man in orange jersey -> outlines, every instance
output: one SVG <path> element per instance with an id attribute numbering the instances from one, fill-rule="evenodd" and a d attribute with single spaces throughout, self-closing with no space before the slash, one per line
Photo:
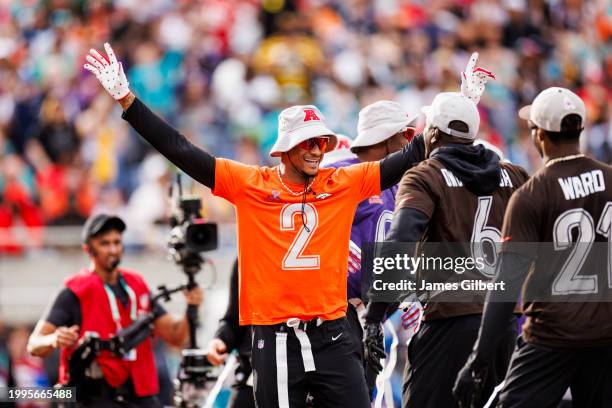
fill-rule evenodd
<path id="1" fill-rule="evenodd" d="M 281 159 L 281 165 L 273 167 L 248 166 L 228 159 L 217 158 L 194 146 L 176 130 L 154 114 L 130 92 L 125 75 L 110 46 L 105 44 L 107 58 L 92 48 L 85 65 L 124 109 L 123 118 L 163 155 L 196 180 L 211 188 L 214 194 L 231 202 L 236 206 L 240 273 L 239 284 L 240 325 L 253 325 L 252 361 L 256 402 L 261 407 L 303 407 L 309 391 L 321 407 L 369 407 L 369 400 L 356 340 L 346 332 L 350 330 L 345 316 L 347 305 L 347 264 L 351 226 L 357 205 L 365 199 L 397 183 L 405 171 L 424 158 L 424 144 L 420 135 L 404 148 L 380 161 L 362 163 L 337 169 L 319 167 L 324 154 L 334 148 L 338 137 L 327 128 L 323 115 L 315 106 L 292 106 L 279 114 L 278 138 L 270 154 Z"/>

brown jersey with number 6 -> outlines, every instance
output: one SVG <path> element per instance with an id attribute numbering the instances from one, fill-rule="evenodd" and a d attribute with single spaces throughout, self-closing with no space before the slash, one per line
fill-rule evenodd
<path id="1" fill-rule="evenodd" d="M 430 220 L 418 252 L 422 259 L 430 263 L 429 267 L 420 267 L 416 274 L 417 293 L 422 300 L 425 295 L 424 321 L 465 315 L 482 313 L 486 290 L 466 291 L 461 289 L 444 291 L 420 290 L 428 283 L 460 284 L 463 280 L 491 281 L 494 274 L 497 257 L 495 246 L 486 244 L 501 244 L 501 230 L 504 214 L 512 193 L 527 180 L 528 174 L 520 167 L 506 162 L 492 161 L 488 177 L 475 176 L 476 180 L 486 180 L 498 183 L 487 193 L 481 193 L 476 185 L 465 186 L 451 164 L 442 161 L 438 151 L 442 152 L 448 148 L 441 148 L 431 153 L 431 158 L 422 162 L 407 172 L 400 183 L 395 208 L 411 208 L 423 212 Z M 467 268 L 463 271 L 456 269 L 452 270 L 434 263 L 439 259 L 443 262 L 450 258 L 454 260 L 480 257 L 485 260 L 483 267 Z M 456 150 L 451 157 L 459 157 Z"/>

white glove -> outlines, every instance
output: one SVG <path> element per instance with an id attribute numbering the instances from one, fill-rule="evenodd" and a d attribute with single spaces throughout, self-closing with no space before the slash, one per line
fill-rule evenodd
<path id="1" fill-rule="evenodd" d="M 472 100 L 474 104 L 478 104 L 480 98 L 484 92 L 486 83 L 491 79 L 495 79 L 495 75 L 491 72 L 480 67 L 475 67 L 479 54 L 475 51 L 471 56 L 466 67 L 465 71 L 461 73 L 461 94 L 462 94 Z"/>
<path id="2" fill-rule="evenodd" d="M 87 62 L 83 67 L 93 73 L 107 91 L 112 95 L 115 100 L 120 100 L 130 93 L 129 85 L 121 63 L 118 62 L 110 44 L 105 43 L 104 46 L 108 58 L 102 55 L 95 49 L 90 49 L 90 53 L 86 57 Z"/>

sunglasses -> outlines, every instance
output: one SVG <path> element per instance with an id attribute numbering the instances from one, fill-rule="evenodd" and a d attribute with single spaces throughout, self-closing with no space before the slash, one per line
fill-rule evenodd
<path id="1" fill-rule="evenodd" d="M 316 145 L 323 152 L 325 151 L 328 143 L 329 139 L 328 137 L 315 137 L 306 140 L 298 144 L 299 147 L 306 150 L 312 150 Z"/>

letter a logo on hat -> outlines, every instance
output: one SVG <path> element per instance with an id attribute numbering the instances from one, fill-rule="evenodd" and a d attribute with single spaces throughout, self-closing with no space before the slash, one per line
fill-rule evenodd
<path id="1" fill-rule="evenodd" d="M 304 109 L 305 116 L 304 121 L 305 122 L 313 120 L 317 120 L 320 121 L 320 119 L 317 115 L 314 109 Z"/>

